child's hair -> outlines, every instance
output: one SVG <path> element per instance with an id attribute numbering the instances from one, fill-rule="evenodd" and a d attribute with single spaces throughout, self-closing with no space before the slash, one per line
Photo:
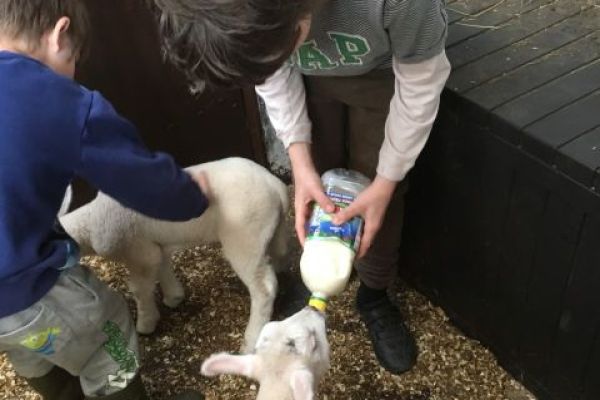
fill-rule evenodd
<path id="1" fill-rule="evenodd" d="M 83 0 L 0 0 L 0 33 L 14 39 L 24 39 L 29 47 L 36 48 L 40 40 L 45 33 L 52 29 L 61 17 L 65 16 L 70 18 L 70 24 L 68 35 L 76 52 L 80 52 L 84 46 L 89 28 L 89 17 Z"/>
<path id="2" fill-rule="evenodd" d="M 245 86 L 261 84 L 287 61 L 292 54 L 300 34 L 298 23 L 304 18 L 308 17 L 320 0 L 154 0 L 161 12 L 160 19 L 160 28 L 167 57 L 181 70 L 185 73 L 195 89 L 200 92 L 206 84 L 210 86 Z"/>

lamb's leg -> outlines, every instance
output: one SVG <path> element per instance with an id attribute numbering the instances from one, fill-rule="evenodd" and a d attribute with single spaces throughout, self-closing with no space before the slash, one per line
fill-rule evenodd
<path id="1" fill-rule="evenodd" d="M 277 280 L 272 265 L 263 258 L 262 262 L 257 267 L 253 268 L 253 275 L 245 276 L 241 273 L 240 277 L 247 287 L 251 298 L 251 307 L 249 321 L 245 331 L 244 342 L 241 352 L 248 353 L 253 352 L 259 334 L 264 325 L 269 322 L 273 310 L 273 306 L 277 291 Z"/>
<path id="2" fill-rule="evenodd" d="M 141 245 L 133 245 L 130 247 L 136 250 L 135 256 L 130 258 L 133 260 L 128 263 L 130 275 L 129 282 L 129 287 L 136 301 L 137 309 L 137 316 L 136 329 L 141 334 L 151 334 L 156 328 L 160 315 L 155 299 L 154 294 L 157 279 L 162 259 L 161 248 L 155 245 L 145 243 Z"/>
<path id="3" fill-rule="evenodd" d="M 181 304 L 185 297 L 185 291 L 183 286 L 175 274 L 171 261 L 172 252 L 165 250 L 163 253 L 163 261 L 159 271 L 159 276 L 158 276 L 163 295 L 163 302 L 167 307 L 174 308 Z"/>
<path id="4" fill-rule="evenodd" d="M 249 353 L 253 351 L 260 332 L 263 327 L 270 319 L 272 314 L 274 302 L 277 290 L 277 280 L 273 267 L 268 261 L 264 254 L 258 257 L 254 257 L 243 252 L 243 246 L 239 246 L 239 241 L 238 246 L 232 250 L 229 246 L 224 245 L 224 250 L 225 256 L 230 262 L 233 268 L 242 281 L 246 286 L 249 292 L 251 300 L 251 307 L 249 320 L 245 332 L 244 341 L 242 348 L 242 353 Z"/>

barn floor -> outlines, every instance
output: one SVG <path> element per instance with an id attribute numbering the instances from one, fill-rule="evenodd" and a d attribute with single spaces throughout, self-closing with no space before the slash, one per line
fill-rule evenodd
<path id="1" fill-rule="evenodd" d="M 441 309 L 435 307 L 419 294 L 399 283 L 393 291 L 417 338 L 420 349 L 420 355 L 417 366 L 409 373 L 396 377 L 379 368 L 371 351 L 365 330 L 353 306 L 353 297 L 357 284 L 355 280 L 346 292 L 331 304 L 329 320 L 329 335 L 332 351 L 332 368 L 320 386 L 320 399 L 469 400 L 526 400 L 535 398 L 498 366 L 493 355 L 476 342 L 467 338 L 451 325 Z M 248 298 L 245 289 L 222 258 L 219 248 L 207 246 L 187 251 L 177 256 L 175 262 L 179 275 L 184 276 L 188 294 L 188 300 L 176 310 L 162 309 L 163 318 L 157 332 L 152 336 L 142 338 L 144 378 L 151 393 L 157 399 L 162 399 L 172 392 L 187 387 L 201 389 L 209 399 L 253 399 L 256 392 L 256 384 L 245 379 L 230 377 L 207 379 L 198 374 L 202 360 L 215 351 L 234 351 L 239 348 L 249 309 Z M 5 358 L 0 357 L 0 399 L 39 400 L 14 373 Z M 98 258 L 91 258 L 84 261 L 113 287 L 125 293 L 123 268 Z"/>

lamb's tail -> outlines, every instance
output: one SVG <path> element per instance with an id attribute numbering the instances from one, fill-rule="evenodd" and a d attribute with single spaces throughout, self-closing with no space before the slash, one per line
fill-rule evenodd
<path id="1" fill-rule="evenodd" d="M 289 196 L 287 187 L 277 178 L 273 177 L 273 179 L 270 183 L 270 186 L 278 193 L 280 200 L 280 211 L 279 220 L 270 243 L 270 253 L 273 260 L 274 268 L 280 273 L 283 268 L 287 267 L 286 259 L 289 254 L 290 244 L 291 239 L 289 223 L 287 221 L 287 216 L 289 209 Z"/>
<path id="2" fill-rule="evenodd" d="M 90 224 L 88 223 L 89 215 L 88 206 L 83 206 L 59 218 L 61 225 L 69 235 L 72 238 L 77 242 L 80 247 L 81 255 L 92 255 L 94 252 L 91 241 L 91 236 L 89 228 Z"/>
<path id="3" fill-rule="evenodd" d="M 64 198 L 58 213 L 59 218 L 65 215 L 68 211 L 70 207 L 72 200 L 73 194 L 71 185 L 69 185 L 66 190 Z"/>

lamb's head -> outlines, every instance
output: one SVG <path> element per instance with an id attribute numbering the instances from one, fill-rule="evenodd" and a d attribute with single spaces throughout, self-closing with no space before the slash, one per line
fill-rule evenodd
<path id="1" fill-rule="evenodd" d="M 233 374 L 245 376 L 258 381 L 261 386 L 256 400 L 314 400 L 317 384 L 329 367 L 329 346 L 326 335 L 325 316 L 312 308 L 308 307 L 283 321 L 269 323 L 263 327 L 253 354 L 245 355 L 234 355 L 226 353 L 222 353 L 211 356 L 202 364 L 202 375 L 213 376 L 221 374 Z"/>

